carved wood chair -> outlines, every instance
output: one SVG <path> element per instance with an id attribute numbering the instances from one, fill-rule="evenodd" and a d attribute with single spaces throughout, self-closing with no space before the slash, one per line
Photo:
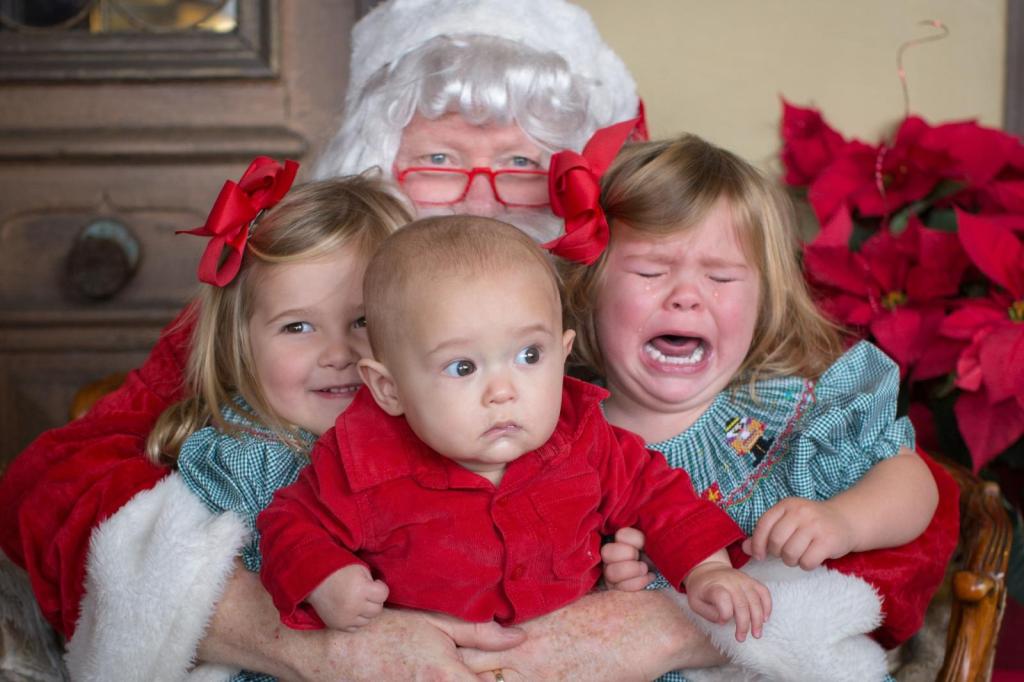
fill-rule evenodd
<path id="1" fill-rule="evenodd" d="M 950 472 L 960 487 L 961 524 L 960 543 L 947 573 L 949 584 L 941 589 L 933 602 L 924 629 L 942 627 L 948 617 L 944 650 L 933 658 L 942 657 L 941 667 L 935 673 L 935 661 L 914 661 L 914 652 L 909 653 L 910 662 L 894 673 L 897 679 L 935 679 L 941 682 L 974 682 L 991 678 L 995 650 L 1007 594 L 1006 577 L 1012 533 L 1009 517 L 997 484 L 981 480 L 970 471 L 940 455 L 937 460 Z M 85 413 L 96 400 L 121 384 L 124 374 L 106 377 L 83 388 L 75 397 L 69 415 L 73 419 Z M 917 669 L 916 673 L 908 671 L 912 667 Z M 900 672 L 907 668 L 906 676 Z M 931 612 L 938 614 L 932 619 Z"/>
<path id="2" fill-rule="evenodd" d="M 952 600 L 944 661 L 937 679 L 943 682 L 966 680 L 987 680 L 991 677 L 995 651 L 1007 594 L 1006 578 L 1012 535 L 1010 520 L 997 484 L 981 480 L 968 470 L 941 457 L 941 462 L 957 481 L 961 490 L 961 520 L 960 545 L 954 558 L 956 567 L 952 574 Z"/>

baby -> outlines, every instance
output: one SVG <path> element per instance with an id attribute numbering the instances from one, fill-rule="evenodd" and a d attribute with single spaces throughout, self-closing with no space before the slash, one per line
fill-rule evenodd
<path id="1" fill-rule="evenodd" d="M 670 469 L 661 455 L 646 449 L 640 437 L 607 424 L 600 410 L 605 390 L 562 376 L 575 332 L 563 330 L 558 278 L 544 252 L 516 228 L 485 218 L 450 216 L 418 220 L 389 237 L 371 261 L 363 287 L 373 358 L 359 361 L 366 387 L 313 449 L 311 463 L 293 485 L 280 491 L 258 520 L 264 560 L 261 577 L 287 625 L 299 628 L 329 627 L 350 630 L 366 624 L 385 604 L 445 612 L 466 620 L 518 623 L 557 609 L 591 591 L 600 575 L 600 537 L 632 524 L 645 532 L 647 553 L 676 588 L 684 587 L 695 612 L 719 622 L 735 619 L 737 639 L 759 635 L 771 608 L 767 589 L 731 566 L 727 546 L 734 550 L 744 535 L 725 513 L 696 495 L 685 472 Z"/>

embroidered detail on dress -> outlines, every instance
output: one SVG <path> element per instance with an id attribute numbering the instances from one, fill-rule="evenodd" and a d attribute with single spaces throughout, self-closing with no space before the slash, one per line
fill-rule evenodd
<path id="1" fill-rule="evenodd" d="M 737 454 L 741 456 L 749 454 L 753 455 L 755 464 L 759 463 L 769 451 L 773 442 L 772 438 L 765 437 L 765 424 L 761 421 L 748 416 L 733 417 L 726 422 L 724 429 L 727 442 Z"/>
<path id="2" fill-rule="evenodd" d="M 703 491 L 701 498 L 717 504 L 722 500 L 722 494 L 718 482 L 716 481 L 711 484 L 708 488 Z"/>
<path id="3" fill-rule="evenodd" d="M 814 389 L 815 383 L 810 380 L 804 380 L 803 389 L 799 398 L 796 403 L 794 411 L 779 436 L 775 438 L 767 453 L 760 463 L 742 483 L 730 492 L 729 496 L 718 503 L 719 507 L 723 509 L 745 502 L 751 498 L 759 481 L 767 477 L 775 466 L 782 458 L 786 450 L 783 446 L 787 442 L 801 420 L 807 406 L 815 401 Z"/>
<path id="4" fill-rule="evenodd" d="M 223 406 L 222 413 L 224 420 L 235 433 L 236 440 L 241 440 L 240 436 L 247 436 L 255 440 L 267 443 L 283 443 L 290 448 L 293 452 L 308 455 L 318 437 L 304 429 L 298 427 L 294 433 L 298 438 L 289 438 L 289 433 L 279 433 L 261 423 L 249 404 L 240 396 L 236 394 L 233 406 Z"/>
<path id="5" fill-rule="evenodd" d="M 272 433 L 268 433 L 260 427 L 255 427 L 248 425 L 238 425 L 238 432 L 249 436 L 256 440 L 264 442 L 279 442 L 282 440 Z"/>

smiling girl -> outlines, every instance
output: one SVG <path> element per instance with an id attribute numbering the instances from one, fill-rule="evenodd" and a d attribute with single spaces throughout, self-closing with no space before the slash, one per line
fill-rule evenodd
<path id="1" fill-rule="evenodd" d="M 308 453 L 317 437 L 332 426 L 337 416 L 350 404 L 360 383 L 356 362 L 369 354 L 362 299 L 362 277 L 370 257 L 385 237 L 410 219 L 402 204 L 380 181 L 359 176 L 315 182 L 288 191 L 296 167 L 258 158 L 238 184 L 228 183 L 204 227 L 192 232 L 213 236 L 199 269 L 203 289 L 191 306 L 195 321 L 187 367 L 187 397 L 163 412 L 146 445 L 152 459 L 177 466 L 188 487 L 214 512 L 233 510 L 247 523 L 251 538 L 239 552 L 247 568 L 255 572 L 261 565 L 255 519 L 277 489 L 292 482 L 308 461 Z"/>

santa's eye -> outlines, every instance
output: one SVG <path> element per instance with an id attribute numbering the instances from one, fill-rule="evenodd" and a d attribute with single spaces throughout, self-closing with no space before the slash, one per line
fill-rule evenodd
<path id="1" fill-rule="evenodd" d="M 513 156 L 509 161 L 509 167 L 516 169 L 533 170 L 540 169 L 540 165 L 537 161 L 525 156 Z"/>

